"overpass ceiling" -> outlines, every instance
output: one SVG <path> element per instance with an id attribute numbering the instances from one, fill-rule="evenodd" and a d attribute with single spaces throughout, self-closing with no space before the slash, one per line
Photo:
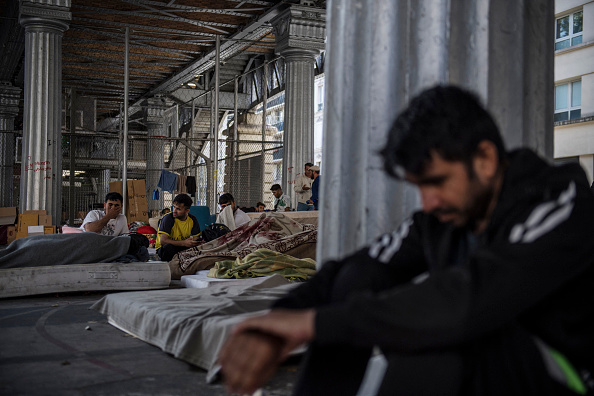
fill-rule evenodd
<path id="1" fill-rule="evenodd" d="M 300 1 L 265 0 L 72 0 L 71 8 L 72 18 L 69 29 L 64 33 L 62 53 L 62 83 L 64 88 L 73 87 L 80 94 L 97 98 L 97 119 L 117 114 L 124 97 L 125 28 L 129 27 L 129 91 L 130 105 L 157 94 L 166 94 L 188 83 L 204 83 L 205 75 L 214 68 L 215 42 L 217 34 L 221 39 L 221 56 L 223 75 L 241 74 L 253 58 L 274 56 L 274 36 L 270 20 L 286 7 Z M 1 63 L 3 70 L 0 78 L 22 88 L 23 81 L 24 33 L 18 22 L 18 6 L 14 0 L 0 0 L 2 30 L 12 34 L 2 34 L 0 42 L 5 50 L 0 54 L 5 60 L 8 54 L 14 61 Z M 5 54 L 9 49 L 20 53 Z M 312 2 L 325 6 L 325 1 Z"/>

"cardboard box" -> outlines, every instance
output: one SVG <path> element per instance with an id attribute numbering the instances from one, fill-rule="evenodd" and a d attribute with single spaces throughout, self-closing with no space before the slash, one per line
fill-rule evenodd
<path id="1" fill-rule="evenodd" d="M 47 215 L 47 214 L 46 210 L 28 210 L 24 211 L 24 214 L 30 214 L 43 215 Z"/>
<path id="2" fill-rule="evenodd" d="M 7 244 L 9 244 L 15 240 L 16 238 L 16 227 L 14 226 L 8 226 L 7 231 Z"/>
<path id="3" fill-rule="evenodd" d="M 32 226 L 28 226 L 28 234 L 29 236 L 40 235 L 44 235 L 44 226 L 40 225 L 36 225 Z"/>
<path id="4" fill-rule="evenodd" d="M 44 234 L 55 234 L 56 232 L 56 226 L 44 226 Z"/>
<path id="5" fill-rule="evenodd" d="M 142 221 L 148 224 L 148 206 L 145 179 L 139 180 L 127 180 L 127 187 L 126 216 L 128 223 L 135 221 Z M 110 182 L 110 192 L 117 192 L 122 193 L 122 181 Z"/>
<path id="6" fill-rule="evenodd" d="M 52 224 L 52 215 L 39 215 L 38 221 L 38 225 L 49 226 L 53 225 Z"/>
<path id="7" fill-rule="evenodd" d="M 17 215 L 17 208 L 15 207 L 4 207 L 0 208 L 0 225 L 14 225 L 16 221 Z"/>
<path id="8" fill-rule="evenodd" d="M 18 231 L 16 234 L 16 238 L 14 239 L 18 239 L 23 238 L 28 236 L 28 232 L 26 231 Z"/>
<path id="9" fill-rule="evenodd" d="M 40 215 L 34 214 L 20 214 L 18 217 L 18 230 L 21 232 L 28 232 L 28 226 L 35 226 L 39 224 L 38 222 L 39 216 Z"/>

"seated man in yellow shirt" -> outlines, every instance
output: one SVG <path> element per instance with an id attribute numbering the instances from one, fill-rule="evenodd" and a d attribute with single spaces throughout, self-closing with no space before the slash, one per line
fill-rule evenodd
<path id="1" fill-rule="evenodd" d="M 199 241 L 200 227 L 197 219 L 189 213 L 193 202 L 191 198 L 186 194 L 178 194 L 173 201 L 173 211 L 165 215 L 162 219 L 160 223 L 156 241 L 156 251 L 160 258 L 165 261 L 170 261 L 176 253 L 200 245 Z"/>

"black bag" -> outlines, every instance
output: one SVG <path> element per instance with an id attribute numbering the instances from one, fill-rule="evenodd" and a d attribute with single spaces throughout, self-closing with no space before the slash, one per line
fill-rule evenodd
<path id="1" fill-rule="evenodd" d="M 207 226 L 201 233 L 201 238 L 206 242 L 208 242 L 218 238 L 221 236 L 231 232 L 231 231 L 226 225 L 218 223 L 214 223 Z"/>

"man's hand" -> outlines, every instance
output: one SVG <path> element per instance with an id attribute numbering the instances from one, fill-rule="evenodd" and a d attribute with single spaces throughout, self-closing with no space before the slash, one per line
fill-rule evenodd
<path id="1" fill-rule="evenodd" d="M 310 187 L 306 186 L 308 185 L 303 185 L 302 190 L 310 190 Z"/>
<path id="2" fill-rule="evenodd" d="M 197 239 L 196 237 L 190 237 L 182 241 L 182 245 L 186 247 L 194 247 L 200 245 L 200 243 Z"/>
<path id="3" fill-rule="evenodd" d="M 233 334 L 239 334 L 243 332 L 254 331 L 268 334 L 280 338 L 283 342 L 283 347 L 281 357 L 282 361 L 286 358 L 290 352 L 299 346 L 309 342 L 314 338 L 315 332 L 315 310 L 311 309 L 305 310 L 298 310 L 276 309 L 264 315 L 250 318 L 242 322 L 234 329 Z"/>
<path id="4" fill-rule="evenodd" d="M 105 215 L 104 217 L 110 220 L 116 218 L 121 213 L 122 207 L 118 205 L 107 204 L 105 210 Z"/>
<path id="5" fill-rule="evenodd" d="M 283 342 L 280 338 L 270 335 L 253 331 L 235 332 L 230 336 L 219 355 L 219 361 L 228 393 L 251 394 L 264 385 L 274 373 L 280 361 Z"/>
<path id="6" fill-rule="evenodd" d="M 249 394 L 263 386 L 274 373 L 278 364 L 285 360 L 291 351 L 299 346 L 312 340 L 315 332 L 314 328 L 315 310 L 290 310 L 276 309 L 267 314 L 247 319 L 236 327 L 225 344 L 219 356 L 219 361 L 227 388 L 230 393 Z"/>

